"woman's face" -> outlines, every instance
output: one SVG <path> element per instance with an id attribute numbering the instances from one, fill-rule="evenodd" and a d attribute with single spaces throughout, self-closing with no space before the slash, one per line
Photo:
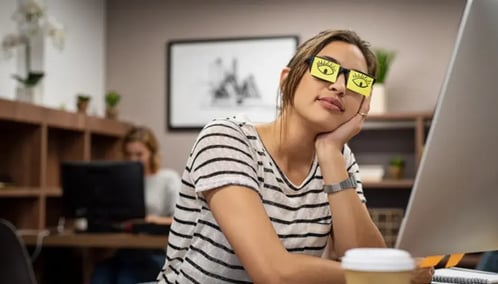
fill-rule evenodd
<path id="1" fill-rule="evenodd" d="M 294 112 L 309 122 L 317 132 L 328 132 L 332 131 L 355 115 L 356 115 L 363 100 L 363 96 L 359 94 L 346 89 L 345 75 L 341 73 L 334 84 L 311 76 L 309 69 L 304 74 L 297 87 L 294 98 Z M 360 71 L 364 73 L 368 73 L 367 65 L 364 57 L 360 50 L 357 46 L 341 41 L 336 41 L 328 44 L 316 55 L 325 58 L 331 58 L 343 67 Z"/>
<path id="2" fill-rule="evenodd" d="M 144 143 L 137 141 L 126 143 L 124 152 L 126 160 L 140 162 L 143 164 L 145 173 L 148 173 L 150 169 L 149 167 L 150 165 L 151 153 Z"/>

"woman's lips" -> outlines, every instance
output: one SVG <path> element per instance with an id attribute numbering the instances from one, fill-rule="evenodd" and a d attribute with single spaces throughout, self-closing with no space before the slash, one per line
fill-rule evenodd
<path id="1" fill-rule="evenodd" d="M 320 97 L 322 98 L 318 98 L 319 102 L 326 108 L 332 110 L 334 110 L 344 112 L 344 108 L 342 104 L 338 99 L 331 97 Z"/>

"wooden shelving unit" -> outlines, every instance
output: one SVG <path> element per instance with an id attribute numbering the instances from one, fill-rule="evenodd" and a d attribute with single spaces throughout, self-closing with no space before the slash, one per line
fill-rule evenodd
<path id="1" fill-rule="evenodd" d="M 402 179 L 398 180 L 392 179 L 385 179 L 379 182 L 363 182 L 363 187 L 372 189 L 375 188 L 390 188 L 407 189 L 411 189 L 413 185 L 414 181 L 413 179 Z"/>
<path id="2" fill-rule="evenodd" d="M 386 171 L 385 177 L 379 182 L 364 182 L 363 186 L 370 208 L 401 208 L 405 210 L 414 180 L 422 154 L 425 142 L 429 129 L 432 118 L 432 113 L 428 112 L 404 112 L 402 113 L 372 114 L 367 117 L 362 131 L 349 142 L 350 147 L 354 153 L 361 170 L 362 165 L 382 165 Z M 403 179 L 389 179 L 387 172 L 389 160 L 396 156 L 400 156 L 404 158 L 405 162 L 405 169 Z"/>
<path id="3" fill-rule="evenodd" d="M 124 135 L 132 124 L 37 106 L 32 104 L 0 99 L 0 131 L 1 135 L 0 144 L 0 181 L 5 183 L 0 190 L 0 217 L 9 220 L 19 229 L 43 229 L 55 227 L 61 214 L 60 198 L 62 194 L 59 168 L 60 162 L 67 160 L 81 160 L 120 159 L 120 146 Z"/>
<path id="4" fill-rule="evenodd" d="M 430 123 L 432 119 L 432 114 L 428 112 L 415 112 L 411 113 L 390 113 L 381 115 L 377 114 L 369 115 L 365 123 L 362 131 L 348 143 L 354 153 L 359 166 L 372 164 L 381 165 L 387 170 L 389 160 L 395 156 L 400 156 L 404 158 L 406 162 L 406 166 L 403 179 L 398 180 L 390 179 L 387 175 L 381 182 L 365 182 L 363 185 L 365 189 L 411 189 L 413 185 L 414 179 L 423 151 L 423 146 L 429 130 Z"/>

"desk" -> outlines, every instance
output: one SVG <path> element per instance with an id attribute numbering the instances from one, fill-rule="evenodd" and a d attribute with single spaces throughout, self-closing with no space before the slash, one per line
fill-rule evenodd
<path id="1" fill-rule="evenodd" d="M 50 234 L 42 239 L 41 244 L 42 246 L 53 247 L 64 247 L 87 248 L 136 248 L 159 249 L 165 249 L 167 244 L 168 236 L 158 235 L 132 234 L 124 233 L 80 233 L 67 232 L 63 233 L 58 233 Z M 27 245 L 33 246 L 37 245 L 37 233 L 28 233 L 20 235 Z"/>
<path id="2" fill-rule="evenodd" d="M 163 235 L 130 234 L 128 233 L 75 233 L 71 231 L 60 233 L 52 233 L 42 238 L 38 244 L 38 237 L 41 232 L 37 231 L 30 231 L 28 232 L 21 232 L 20 236 L 24 241 L 27 246 L 55 247 L 56 248 L 74 248 L 83 249 L 83 268 L 82 266 L 83 276 L 82 283 L 89 283 L 92 271 L 97 259 L 95 250 L 128 248 L 129 249 L 166 249 L 168 237 Z"/>

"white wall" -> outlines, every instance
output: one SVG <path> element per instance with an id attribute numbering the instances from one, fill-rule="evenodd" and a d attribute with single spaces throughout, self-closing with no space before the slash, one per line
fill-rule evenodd
<path id="1" fill-rule="evenodd" d="M 10 99 L 14 99 L 14 90 L 16 85 L 16 81 L 10 77 L 11 75 L 16 73 L 17 66 L 16 62 L 13 58 L 7 59 L 4 54 L 0 54 L 0 97 Z M 15 22 L 11 20 L 11 17 L 16 8 L 17 4 L 17 0 L 4 0 L 0 2 L 0 42 L 4 35 L 15 31 L 16 27 Z"/>
<path id="2" fill-rule="evenodd" d="M 45 48 L 45 70 L 48 76 L 44 79 L 45 95 L 44 104 L 55 107 L 65 105 L 67 109 L 73 110 L 76 93 L 83 92 L 93 95 L 90 112 L 102 113 L 102 97 L 105 90 L 114 89 L 122 94 L 121 117 L 129 121 L 150 126 L 158 135 L 164 155 L 164 165 L 182 172 L 187 155 L 197 134 L 193 132 L 180 133 L 166 131 L 166 42 L 171 39 L 187 39 L 253 36 L 281 34 L 296 34 L 303 40 L 326 28 L 353 28 L 375 46 L 395 49 L 398 53 L 387 80 L 388 111 L 402 111 L 433 110 L 453 46 L 459 21 L 464 8 L 464 0 L 353 0 L 274 0 L 244 1 L 222 0 L 149 0 L 145 1 L 129 0 L 108 0 L 107 8 L 104 0 L 45 0 L 49 9 L 49 13 L 65 25 L 67 32 L 66 48 L 60 53 L 48 42 Z M 0 97 L 14 98 L 15 81 L 9 75 L 15 73 L 16 62 L 0 59 Z M 0 36 L 14 30 L 14 24 L 10 18 L 17 0 L 0 0 Z"/>
<path id="3" fill-rule="evenodd" d="M 77 93 L 83 93 L 91 95 L 92 99 L 89 112 L 93 114 L 103 114 L 103 99 L 105 80 L 105 1 L 101 0 L 44 0 L 48 10 L 48 14 L 53 17 L 65 27 L 66 33 L 66 40 L 65 47 L 61 52 L 55 48 L 50 40 L 46 40 L 44 50 L 44 67 L 45 77 L 43 81 L 43 99 L 42 104 L 50 107 L 59 108 L 63 107 L 68 110 L 75 110 L 75 98 Z M 9 76 L 16 72 L 16 59 L 12 57 L 9 61 L 1 60 L 0 73 L 0 96 L 5 98 L 14 99 L 15 83 Z M 10 18 L 15 9 L 17 0 L 1 0 L 0 5 L 0 37 L 15 30 L 15 24 Z"/>
<path id="4" fill-rule="evenodd" d="M 165 0 L 138 1 L 134 0 L 108 0 L 107 77 L 107 87 L 116 89 L 123 94 L 121 113 L 125 119 L 151 127 L 157 134 L 162 147 L 164 165 L 182 172 L 197 132 L 171 132 L 166 130 L 167 104 L 166 98 L 167 82 L 166 42 L 172 39 L 188 39 L 257 36 L 290 34 L 299 36 L 302 41 L 327 28 L 352 28 L 376 47 L 392 48 L 398 53 L 387 79 L 388 111 L 429 111 L 433 110 L 456 37 L 457 28 L 464 8 L 464 0 L 347 0 L 271 0 L 249 1 L 217 0 L 185 0 L 181 1 Z"/>

